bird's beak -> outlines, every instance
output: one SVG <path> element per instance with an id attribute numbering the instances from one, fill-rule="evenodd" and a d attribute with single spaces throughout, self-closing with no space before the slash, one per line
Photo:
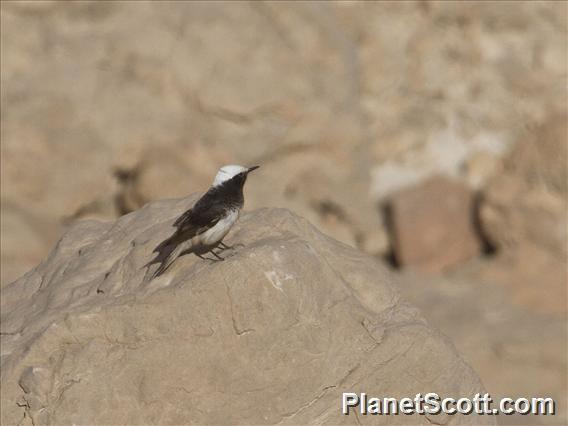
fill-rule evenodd
<path id="1" fill-rule="evenodd" d="M 259 168 L 261 166 L 253 166 L 249 168 L 248 167 L 247 173 L 249 173 Z"/>

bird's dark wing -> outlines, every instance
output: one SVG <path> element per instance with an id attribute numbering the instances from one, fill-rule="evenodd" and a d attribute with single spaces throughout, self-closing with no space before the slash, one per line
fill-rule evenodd
<path id="1" fill-rule="evenodd" d="M 193 210 L 193 208 L 190 208 L 177 218 L 173 224 L 173 226 L 177 227 L 179 228 L 181 224 L 187 221 L 191 221 L 190 220 Z"/>
<path id="2" fill-rule="evenodd" d="M 201 233 L 214 226 L 223 216 L 225 212 L 225 208 L 222 203 L 216 196 L 216 189 L 212 188 L 198 200 L 194 206 L 186 211 L 176 219 L 173 225 L 177 228 L 174 234 L 160 244 L 154 251 L 159 251 L 168 246 L 191 238 Z"/>
<path id="3" fill-rule="evenodd" d="M 176 220 L 173 224 L 181 231 L 189 227 L 194 227 L 198 229 L 213 227 L 226 213 L 226 205 L 222 202 L 224 201 L 218 192 L 217 188 L 212 188 L 202 196 L 191 209 L 187 211 Z"/>

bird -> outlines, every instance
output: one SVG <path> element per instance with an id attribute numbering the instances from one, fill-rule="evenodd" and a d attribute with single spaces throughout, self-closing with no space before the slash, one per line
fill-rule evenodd
<path id="1" fill-rule="evenodd" d="M 192 252 L 204 260 L 202 254 L 211 253 L 220 261 L 224 259 L 212 249 L 220 246 L 222 250 L 234 248 L 221 242 L 236 222 L 244 205 L 243 188 L 249 173 L 259 168 L 260 166 L 245 167 L 238 165 L 225 165 L 219 169 L 210 188 L 193 206 L 178 217 L 172 225 L 177 229 L 170 237 L 160 243 L 153 251 L 159 255 L 147 265 L 162 262 L 153 274 L 152 278 L 158 277 L 182 254 Z"/>

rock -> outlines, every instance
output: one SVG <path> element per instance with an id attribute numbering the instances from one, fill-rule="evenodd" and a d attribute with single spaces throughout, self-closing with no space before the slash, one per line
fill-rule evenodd
<path id="1" fill-rule="evenodd" d="M 312 147 L 316 157 L 310 165 L 325 163 L 336 181 L 343 181 L 332 201 L 346 210 L 355 206 L 349 220 L 355 222 L 367 211 L 361 223 L 317 223 L 339 238 L 379 256 L 384 249 L 384 231 L 368 217 L 377 216 L 375 205 L 398 185 L 414 184 L 435 172 L 462 175 L 466 170 L 473 182 L 482 182 L 490 173 L 485 162 L 468 161 L 478 151 L 497 156 L 515 140 L 517 129 L 536 122 L 566 103 L 564 91 L 555 89 L 565 86 L 566 50 L 563 35 L 566 31 L 566 4 L 562 2 L 523 2 L 514 10 L 491 3 L 358 3 L 322 2 L 221 4 L 217 2 L 173 2 L 169 8 L 153 2 L 38 2 L 0 2 L 2 49 L 2 129 L 1 160 L 2 196 L 59 224 L 72 214 L 113 218 L 157 197 L 176 196 L 201 188 L 201 173 L 208 184 L 217 167 L 225 163 L 254 164 L 255 160 L 274 158 L 270 165 L 291 172 L 287 177 L 274 173 L 284 186 L 293 185 L 295 166 L 285 159 L 295 151 L 294 163 Z M 128 170 L 139 163 L 129 161 L 150 145 L 172 151 L 179 161 L 188 163 L 189 170 L 151 166 L 132 190 L 118 189 L 126 207 L 115 212 L 111 203 L 117 193 L 113 170 L 119 157 L 128 157 Z M 290 206 L 284 191 L 267 185 L 272 201 L 261 206 Z M 175 186 L 169 176 L 181 176 L 185 181 Z M 308 201 L 320 201 L 316 192 L 306 193 Z M 302 216 L 308 216 L 309 205 L 302 201 Z"/>
<path id="2" fill-rule="evenodd" d="M 565 315 L 552 314 L 550 308 L 539 312 L 525 304 L 520 305 L 513 299 L 515 293 L 511 290 L 517 279 L 527 280 L 532 279 L 531 296 L 540 302 L 546 297 L 553 297 L 554 293 L 547 295 L 548 280 L 552 278 L 552 270 L 549 275 L 524 277 L 533 262 L 528 261 L 502 268 L 502 274 L 506 275 L 511 266 L 524 268 L 511 278 L 511 286 L 499 285 L 487 275 L 483 277 L 478 275 L 485 263 L 495 270 L 498 266 L 492 257 L 484 257 L 470 262 L 462 268 L 444 276 L 426 276 L 410 271 L 405 271 L 399 275 L 399 286 L 403 297 L 421 309 L 429 322 L 444 331 L 475 369 L 494 399 L 507 397 L 544 396 L 553 398 L 557 402 L 556 414 L 552 416 L 526 415 L 499 416 L 498 423 L 502 425 L 551 425 L 568 424 L 568 360 L 566 353 L 568 330 L 568 322 Z M 560 273 L 564 278 L 564 297 L 556 293 L 556 306 L 566 302 L 565 274 Z M 481 297 L 484 303 L 475 303 Z"/>
<path id="3" fill-rule="evenodd" d="M 430 272 L 438 272 L 479 254 L 481 246 L 480 241 L 474 227 L 474 193 L 464 185 L 444 177 L 438 175 L 422 184 L 399 191 L 390 198 L 387 203 L 388 220 L 390 224 L 393 253 L 399 266 L 411 267 Z"/>
<path id="4" fill-rule="evenodd" d="M 481 225 L 484 232 L 494 245 L 504 250 L 513 249 L 525 244 L 533 244 L 540 247 L 559 259 L 565 259 L 568 254 L 568 237 L 566 225 L 566 213 L 568 206 L 568 176 L 566 159 L 568 154 L 566 140 L 567 127 L 564 115 L 553 117 L 516 145 L 505 162 L 506 170 L 490 182 L 484 190 L 480 214 Z"/>
<path id="5" fill-rule="evenodd" d="M 484 392 L 482 384 L 447 339 L 431 328 L 415 309 L 400 300 L 389 271 L 373 259 L 320 233 L 305 220 L 283 209 L 263 209 L 244 214 L 226 242 L 245 245 L 226 253 L 224 262 L 205 261 L 190 254 L 178 259 L 164 275 L 150 282 L 144 280 L 152 249 L 170 233 L 172 220 L 195 201 L 195 197 L 154 202 L 112 223 L 81 221 L 66 232 L 47 260 L 5 289 L 2 300 L 2 424 L 149 424 L 275 424 L 337 424 L 372 423 L 376 418 L 340 415 L 341 392 L 366 392 L 371 395 L 400 397 L 428 391 L 455 397 Z M 392 424 L 493 424 L 495 418 L 484 416 L 418 417 L 389 417 Z"/>
<path id="6" fill-rule="evenodd" d="M 504 250 L 514 249 L 525 244 L 534 244 L 547 250 L 557 257 L 561 258 L 566 257 L 567 232 L 566 227 L 566 198 L 560 193 L 550 191 L 544 188 L 532 188 L 520 179 L 510 175 L 504 175 L 493 181 L 483 194 L 483 202 L 480 209 L 480 215 L 483 232 L 493 245 Z"/>
<path id="7" fill-rule="evenodd" d="M 479 280 L 500 284 L 509 292 L 509 300 L 515 304 L 527 307 L 540 314 L 558 315 L 562 316 L 568 313 L 567 298 L 567 292 L 568 272 L 566 266 L 566 259 L 551 255 L 550 251 L 534 244 L 523 244 L 515 249 L 502 252 L 481 268 L 476 277 Z"/>
<path id="8" fill-rule="evenodd" d="M 475 153 L 469 158 L 467 160 L 465 164 L 465 171 L 468 183 L 474 188 L 480 188 L 482 185 L 500 172 L 502 167 L 502 161 L 500 157 L 486 151 L 480 151 Z"/>
<path id="9" fill-rule="evenodd" d="M 521 140 L 505 159 L 503 172 L 491 180 L 483 190 L 480 211 L 480 225 L 485 236 L 497 249 L 497 256 L 494 262 L 485 266 L 479 275 L 484 279 L 504 285 L 510 292 L 511 300 L 541 313 L 562 314 L 568 312 L 566 293 L 567 272 L 566 261 L 568 254 L 568 230 L 566 226 L 566 212 L 568 208 L 568 195 L 566 127 L 565 115 L 553 115 Z"/>

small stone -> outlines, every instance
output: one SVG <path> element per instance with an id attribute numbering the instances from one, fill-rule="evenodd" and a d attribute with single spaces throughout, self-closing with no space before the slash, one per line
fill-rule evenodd
<path id="1" fill-rule="evenodd" d="M 477 255 L 481 249 L 481 241 L 474 227 L 474 192 L 465 185 L 441 176 L 436 176 L 416 186 L 399 191 L 392 196 L 387 203 L 387 210 L 393 253 L 398 264 L 404 267 L 412 267 L 431 272 L 439 272 Z"/>

